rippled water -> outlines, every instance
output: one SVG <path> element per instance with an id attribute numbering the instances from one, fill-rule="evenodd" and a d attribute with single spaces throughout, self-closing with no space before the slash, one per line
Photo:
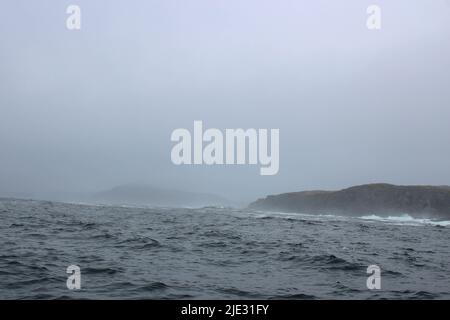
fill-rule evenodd
<path id="1" fill-rule="evenodd" d="M 381 219 L 375 216 L 356 218 L 270 213 L 217 208 L 187 209 L 160 208 L 152 209 L 81 205 L 22 200 L 0 199 L 0 299 L 108 298 L 176 298 L 207 299 L 296 298 L 367 299 L 390 298 L 450 298 L 450 223 L 411 219 L 407 217 Z M 82 287 L 81 291 L 69 291 L 66 286 L 66 267 L 73 264 L 81 267 Z M 381 267 L 382 289 L 371 291 L 366 288 L 366 268 L 373 263 Z"/>

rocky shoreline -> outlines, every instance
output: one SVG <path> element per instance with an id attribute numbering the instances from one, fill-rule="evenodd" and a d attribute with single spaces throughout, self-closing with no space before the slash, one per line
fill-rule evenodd
<path id="1" fill-rule="evenodd" d="M 356 186 L 336 191 L 306 191 L 271 195 L 250 204 L 249 208 L 257 210 L 321 214 L 332 214 L 357 216 L 371 214 L 382 216 L 390 216 L 398 214 L 408 214 L 412 217 L 450 219 L 450 186 L 401 186 L 381 183 Z"/>

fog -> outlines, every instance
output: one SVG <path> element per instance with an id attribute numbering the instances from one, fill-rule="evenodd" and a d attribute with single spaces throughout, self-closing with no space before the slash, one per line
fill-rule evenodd
<path id="1" fill-rule="evenodd" d="M 32 1 L 7 0 L 0 4 L 0 195 L 72 192 L 94 192 L 129 183 L 146 183 L 159 187 L 214 193 L 239 201 L 248 201 L 267 194 L 310 189 L 337 189 L 353 185 L 375 182 L 450 185 L 450 2 L 445 0 L 428 1 L 342 0 L 336 1 L 264 0 L 114 1 L 110 0 Z M 278 128 L 280 133 L 280 162 L 278 175 L 261 176 L 257 165 L 173 165 L 170 156 L 172 147 L 171 132 L 178 128 L 192 129 L 195 120 L 201 120 L 206 128 Z M 66 27 L 66 9 L 71 3 L 81 7 L 81 30 L 69 31 Z M 375 2 L 382 10 L 382 30 L 368 30 L 366 8 Z"/>

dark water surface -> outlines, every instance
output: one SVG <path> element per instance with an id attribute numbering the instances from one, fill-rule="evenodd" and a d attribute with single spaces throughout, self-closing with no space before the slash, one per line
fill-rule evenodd
<path id="1" fill-rule="evenodd" d="M 237 299 L 281 298 L 304 299 L 354 299 L 405 298 L 450 299 L 450 223 L 413 219 L 407 216 L 384 219 L 372 216 L 357 218 L 271 213 L 219 208 L 187 209 L 160 208 L 152 209 L 67 204 L 39 201 L 0 199 L 0 299 L 111 298 L 136 299 L 140 298 Z M 82 289 L 78 291 L 68 290 L 66 268 L 73 263 L 81 268 Z M 382 290 L 368 290 L 366 268 L 373 263 L 381 268 Z"/>

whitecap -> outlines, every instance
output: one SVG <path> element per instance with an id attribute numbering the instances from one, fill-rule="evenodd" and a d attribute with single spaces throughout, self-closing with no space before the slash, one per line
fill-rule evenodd
<path id="1" fill-rule="evenodd" d="M 379 217 L 381 216 L 373 215 L 362 216 L 358 218 L 360 219 L 378 221 L 396 224 L 403 225 L 421 225 L 446 226 L 450 226 L 450 221 L 441 220 L 437 220 L 424 218 L 414 218 L 407 214 L 402 214 L 404 215 L 397 216 Z"/>

